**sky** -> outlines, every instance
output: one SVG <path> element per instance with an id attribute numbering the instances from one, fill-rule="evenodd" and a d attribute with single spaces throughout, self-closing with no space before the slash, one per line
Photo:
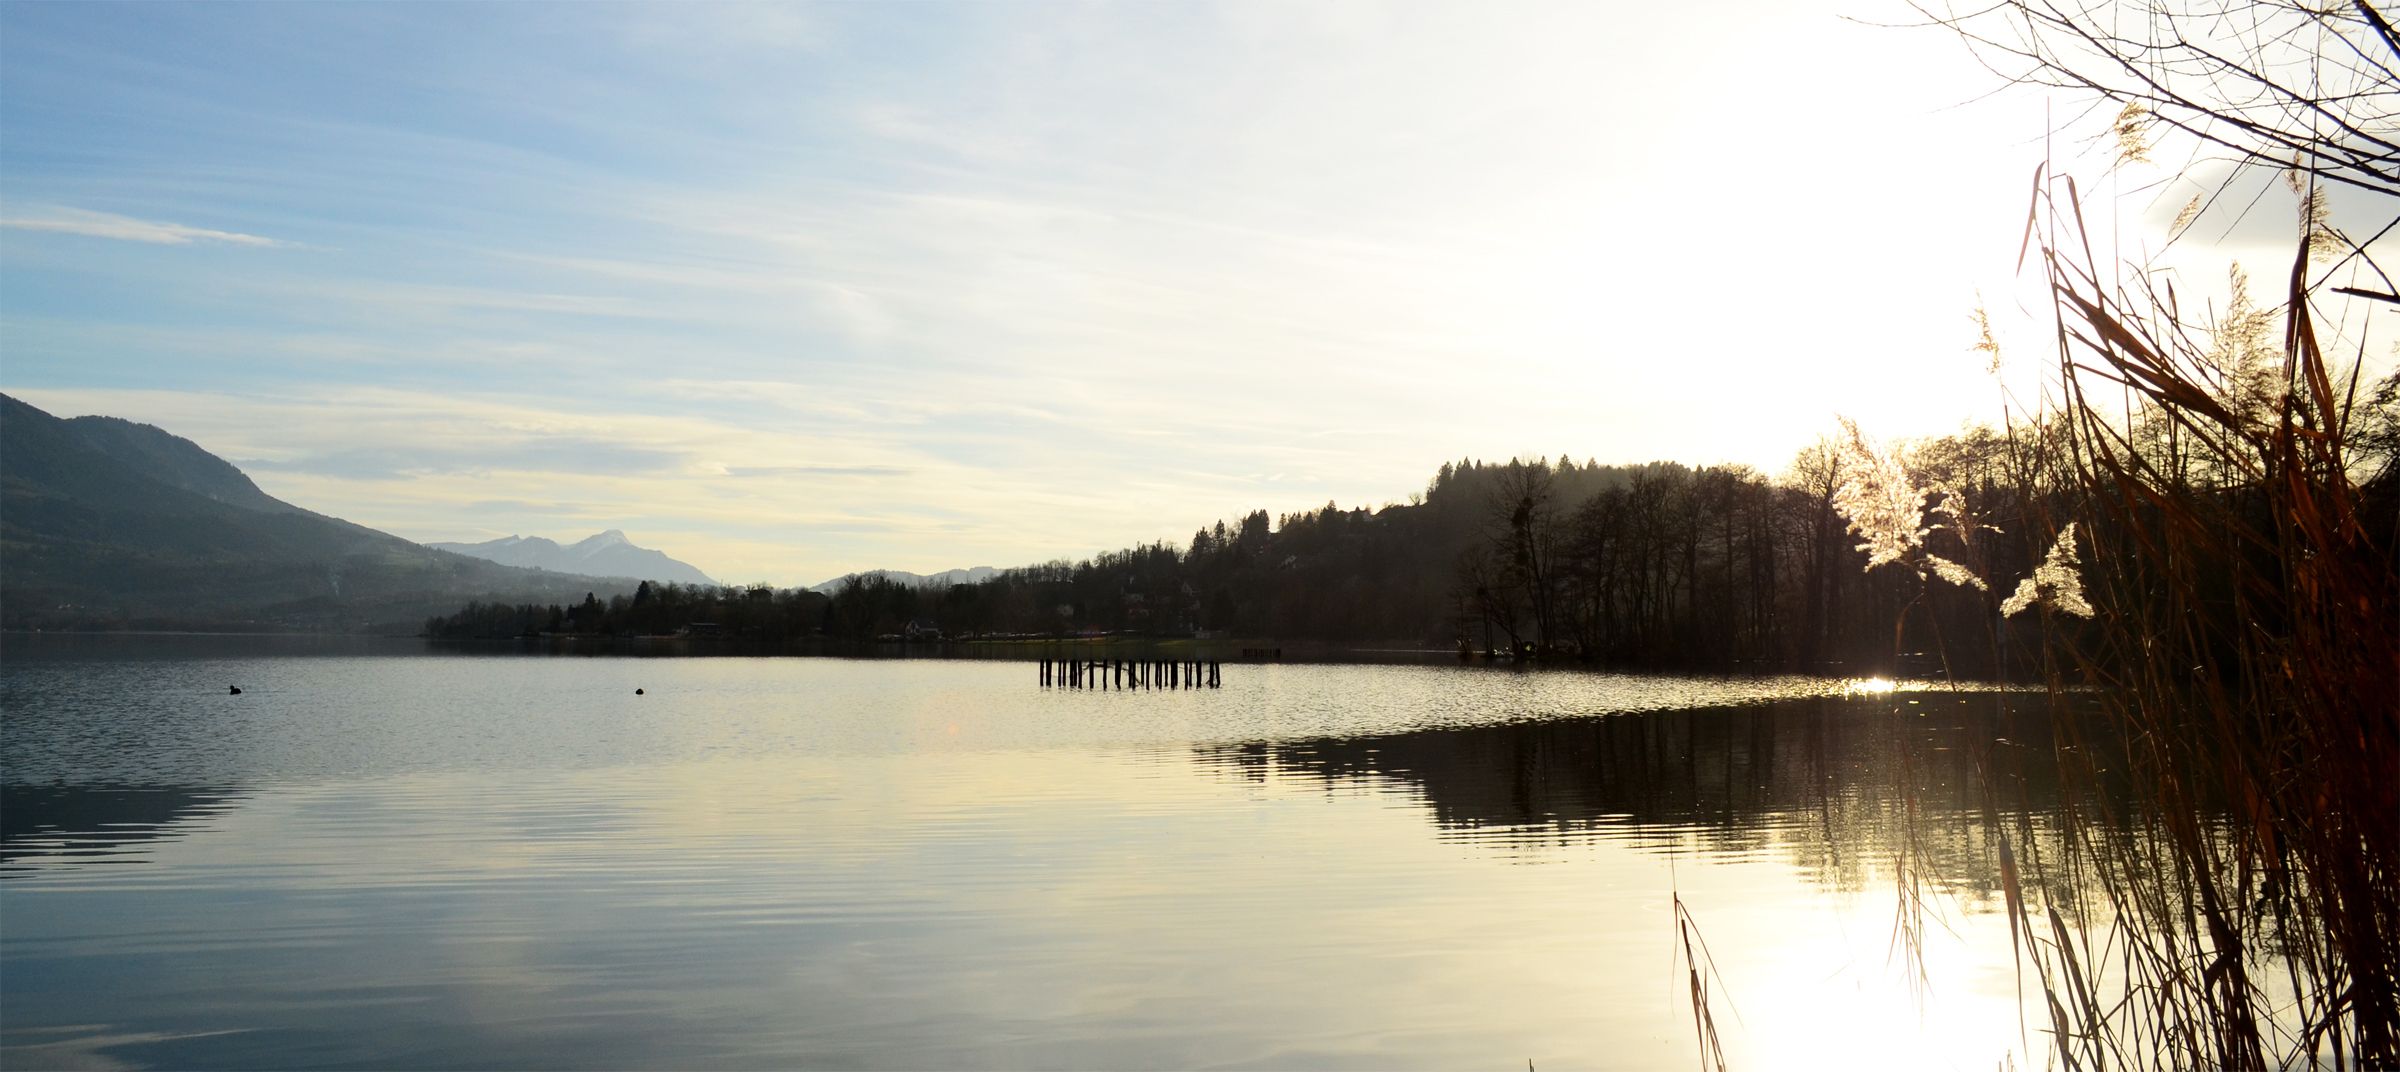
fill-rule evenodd
<path id="1" fill-rule="evenodd" d="M 2075 103 L 2006 92 L 1942 32 L 1877 25 L 1915 18 L 1900 4 L 1029 3 L 617 4 L 0 4 L 0 389 L 64 417 L 95 412 L 157 424 L 235 462 L 273 496 L 422 542 L 621 530 L 730 583 L 810 584 L 856 570 L 1020 565 L 1166 539 L 1245 513 L 1404 502 L 1444 460 L 1530 456 L 1748 464 L 1772 473 L 1844 414 L 1887 437 L 1948 433 L 2040 385 L 1988 371 L 1970 314 L 1988 306 L 2007 348 L 2039 338 L 2038 289 L 2014 270 L 2035 165 L 2098 150 L 2058 133 Z M 2137 171 L 2109 171 L 2112 237 L 2137 244 L 2184 200 Z"/>

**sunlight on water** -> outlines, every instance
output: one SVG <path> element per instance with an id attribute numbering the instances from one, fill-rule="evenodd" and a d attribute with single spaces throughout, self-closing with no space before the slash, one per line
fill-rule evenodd
<path id="1" fill-rule="evenodd" d="M 6 845 L 0 853 L 0 1044 L 12 1066 L 101 1063 L 168 1067 L 473 1066 L 1208 1067 L 1690 1067 L 1690 1009 L 1669 961 L 1674 896 L 1692 908 L 1724 983 L 1712 1006 L 1741 1067 L 1989 1067 L 2025 1046 L 1992 863 L 1970 823 L 1932 850 L 1936 914 L 1922 923 L 1924 987 L 1896 948 L 1892 826 L 1906 799 L 1935 814 L 1965 815 L 1979 802 L 1969 744 L 2041 733 L 1998 697 L 1926 693 L 1901 731 L 1882 704 L 1843 702 L 1839 683 L 1802 679 L 1696 680 L 1433 667 L 1227 666 L 1225 689 L 1178 693 L 1043 692 L 1026 663 L 250 655 L 172 650 L 12 653 L 5 666 Z M 1884 762 L 1902 731 L 1941 758 L 1906 794 Z"/>

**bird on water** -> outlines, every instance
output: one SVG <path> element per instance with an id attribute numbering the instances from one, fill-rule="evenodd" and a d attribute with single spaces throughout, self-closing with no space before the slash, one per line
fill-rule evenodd
<path id="1" fill-rule="evenodd" d="M 241 695 L 243 690 L 238 686 L 229 686 L 229 695 Z"/>

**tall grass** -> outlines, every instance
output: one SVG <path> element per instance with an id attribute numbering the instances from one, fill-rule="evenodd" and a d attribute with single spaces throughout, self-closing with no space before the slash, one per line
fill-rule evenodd
<path id="1" fill-rule="evenodd" d="M 2320 344 L 2309 258 L 2323 242 L 2307 209 L 2277 317 L 2236 306 L 2202 323 L 2159 275 L 2114 272 L 2097 261 L 2085 236 L 2072 179 L 2037 181 L 2033 244 L 2055 309 L 2056 406 L 2009 430 L 2031 506 L 2054 533 L 2073 525 L 2083 539 L 2091 623 L 2052 620 L 2049 675 L 2063 710 L 2070 684 L 2095 686 L 2114 747 L 2099 747 L 2064 720 L 2054 756 L 2067 794 L 2063 851 L 2003 856 L 2007 902 L 2026 973 L 2039 984 L 2059 1060 L 2067 1067 L 2400 1067 L 2400 591 L 2392 556 L 2392 517 L 2377 517 L 2352 451 L 2358 368 L 2338 369 Z M 2128 804 L 2095 788 L 2116 762 L 2135 790 Z"/>

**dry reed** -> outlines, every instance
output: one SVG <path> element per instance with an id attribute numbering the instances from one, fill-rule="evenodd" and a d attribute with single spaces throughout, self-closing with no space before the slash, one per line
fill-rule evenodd
<path id="1" fill-rule="evenodd" d="M 2268 367 L 2227 367 L 2226 335 L 2257 332 L 2257 319 L 2202 325 L 2182 309 L 2171 283 L 2142 272 L 2119 284 L 2090 252 L 2072 179 L 2039 179 L 2032 228 L 2056 312 L 2057 409 L 2010 431 L 2030 503 L 2056 532 L 2075 525 L 2089 543 L 2090 627 L 2053 619 L 2050 682 L 2063 707 L 2069 684 L 2096 685 L 2115 748 L 2098 747 L 2063 719 L 2055 761 L 2067 793 L 2063 859 L 2003 859 L 2007 901 L 2021 953 L 2044 998 L 2059 1060 L 2067 1067 L 2400 1067 L 2400 644 L 2400 582 L 2393 567 L 2390 518 L 2376 518 L 2350 450 L 2357 369 L 2336 371 L 2319 345 L 2309 268 L 2318 228 L 2300 238 L 2281 306 L 2282 336 Z M 2095 788 L 2108 763 L 2123 762 L 2135 789 L 2128 814 Z"/>

